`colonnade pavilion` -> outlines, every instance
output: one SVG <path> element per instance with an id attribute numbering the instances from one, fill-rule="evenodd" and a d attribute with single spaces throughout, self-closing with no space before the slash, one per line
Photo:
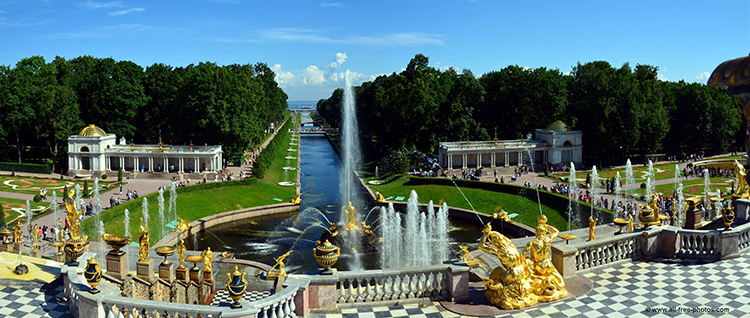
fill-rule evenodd
<path id="1" fill-rule="evenodd" d="M 158 144 L 128 144 L 124 136 L 117 139 L 116 134 L 108 134 L 102 129 L 94 125 L 88 125 L 76 135 L 71 135 L 68 139 L 68 170 L 70 176 L 87 176 L 105 173 L 109 171 L 118 171 L 121 167 L 124 171 L 185 173 L 200 172 L 214 172 L 222 169 L 222 145 L 207 145 L 203 146 L 187 145 L 182 146 Z"/>

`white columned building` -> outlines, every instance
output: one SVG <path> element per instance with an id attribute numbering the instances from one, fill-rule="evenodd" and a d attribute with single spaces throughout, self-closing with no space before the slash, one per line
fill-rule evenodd
<path id="1" fill-rule="evenodd" d="M 88 176 L 116 172 L 121 168 L 125 171 L 168 173 L 216 172 L 222 169 L 222 149 L 221 145 L 189 146 L 181 146 L 157 144 L 128 144 L 123 136 L 118 140 L 115 134 L 108 134 L 95 125 L 89 125 L 77 135 L 73 135 L 68 138 L 68 148 L 69 176 Z"/>
<path id="2" fill-rule="evenodd" d="M 439 163 L 443 168 L 452 169 L 463 169 L 505 167 L 521 165 L 530 163 L 530 156 L 535 163 L 541 164 L 548 163 L 552 165 L 568 165 L 572 162 L 580 166 L 582 159 L 582 132 L 570 130 L 568 126 L 559 120 L 550 124 L 544 129 L 535 129 L 535 138 L 529 138 L 523 140 L 460 141 L 439 143 Z"/>

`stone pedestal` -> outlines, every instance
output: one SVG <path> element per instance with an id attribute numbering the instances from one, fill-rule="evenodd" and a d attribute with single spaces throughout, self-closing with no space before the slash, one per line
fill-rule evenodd
<path id="1" fill-rule="evenodd" d="M 210 288 L 212 294 L 215 290 L 215 285 L 212 270 L 204 270 L 203 273 L 203 284 L 208 286 L 209 284 Z"/>
<path id="2" fill-rule="evenodd" d="M 15 253 L 15 254 L 19 253 L 21 248 L 22 244 L 14 244 L 16 243 L 12 244 L 13 248 L 13 253 Z"/>
<path id="3" fill-rule="evenodd" d="M 700 226 L 702 219 L 702 213 L 700 210 L 696 209 L 692 209 L 685 212 L 685 224 L 684 228 L 689 229 L 698 229 Z"/>
<path id="4" fill-rule="evenodd" d="M 177 280 L 181 282 L 188 283 L 190 281 L 187 268 L 183 266 L 178 266 L 175 271 L 176 277 Z"/>
<path id="5" fill-rule="evenodd" d="M 740 221 L 746 220 L 750 219 L 750 200 L 746 199 L 738 198 L 733 198 L 733 206 L 735 210 L 735 216 L 736 214 L 735 222 Z"/>
<path id="6" fill-rule="evenodd" d="M 166 264 L 163 264 L 163 263 L 159 265 L 159 278 L 171 283 L 174 279 L 174 275 L 172 269 L 173 269 L 173 265 L 172 263 Z"/>
<path id="7" fill-rule="evenodd" d="M 106 254 L 106 274 L 110 276 L 114 277 L 120 280 L 124 280 L 124 278 L 128 275 L 127 256 L 124 252 L 122 255 L 110 254 Z"/>
<path id="8" fill-rule="evenodd" d="M 554 265 L 560 274 L 565 279 L 572 278 L 576 275 L 575 256 L 577 248 L 566 245 L 552 245 L 552 261 Z"/>
<path id="9" fill-rule="evenodd" d="M 30 253 L 30 255 L 31 257 L 40 258 L 42 257 L 42 254 L 40 250 L 33 251 L 33 249 Z"/>
<path id="10" fill-rule="evenodd" d="M 64 253 L 60 253 L 55 255 L 55 261 L 60 263 L 64 263 L 66 260 L 65 254 Z"/>
<path id="11" fill-rule="evenodd" d="M 202 271 L 200 268 L 196 267 L 190 269 L 190 281 L 195 282 L 199 284 L 201 283 L 201 277 Z"/>
<path id="12" fill-rule="evenodd" d="M 2 251 L 10 253 L 13 253 L 14 249 L 14 244 L 10 243 L 11 244 L 4 244 L 2 247 Z"/>
<path id="13" fill-rule="evenodd" d="M 154 260 L 150 259 L 142 263 L 141 261 L 136 262 L 136 272 L 138 277 L 148 282 L 153 282 L 155 278 L 153 261 Z"/>

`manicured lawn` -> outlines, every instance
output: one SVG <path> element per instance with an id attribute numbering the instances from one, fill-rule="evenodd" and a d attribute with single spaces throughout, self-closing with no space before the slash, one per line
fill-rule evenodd
<path id="1" fill-rule="evenodd" d="M 685 196 L 703 195 L 705 193 L 704 180 L 702 179 L 691 179 L 686 181 L 682 180 L 683 186 L 683 192 Z M 721 189 L 723 193 L 728 194 L 732 183 L 736 179 L 732 178 L 710 178 L 710 191 L 714 193 L 717 189 Z M 657 193 L 662 193 L 665 195 L 671 196 L 675 187 L 674 183 L 671 183 L 663 185 L 659 185 L 654 188 Z M 646 193 L 646 189 L 639 188 L 632 191 L 631 192 L 643 195 Z"/>
<path id="2" fill-rule="evenodd" d="M 42 188 L 47 188 L 47 196 L 51 198 L 53 190 L 58 191 L 58 197 L 62 197 L 62 190 L 66 185 L 68 188 L 73 187 L 78 183 L 83 190 L 84 181 L 61 180 L 53 178 L 39 178 L 2 175 L 0 178 L 0 191 L 30 194 L 38 194 Z M 101 186 L 100 193 L 106 192 L 119 186 L 119 183 L 115 182 L 106 182 L 102 180 L 99 180 L 99 185 Z M 88 180 L 89 190 L 93 192 L 94 180 Z M 116 181 L 116 172 L 114 178 Z M 107 189 L 103 188 L 108 185 Z"/>
<path id="3" fill-rule="evenodd" d="M 277 183 L 284 180 L 284 171 L 282 167 L 289 165 L 297 168 L 297 159 L 286 161 L 291 135 L 286 129 L 292 126 L 291 121 L 287 123 L 274 138 L 281 138 L 282 142 L 276 150 L 273 161 L 263 180 L 253 179 L 229 181 L 218 184 L 195 185 L 177 189 L 177 216 L 190 222 L 211 215 L 239 209 L 273 204 L 290 201 L 296 194 L 296 187 L 281 187 Z M 118 235 L 125 235 L 124 214 L 125 209 L 129 209 L 129 223 L 130 234 L 133 238 L 137 236 L 142 214 L 142 197 L 137 200 L 128 202 L 102 212 L 100 218 L 105 225 L 105 232 Z M 148 225 L 151 243 L 155 244 L 158 240 L 167 234 L 159 223 L 158 192 L 145 196 L 148 200 L 149 220 Z M 95 229 L 95 218 L 84 219 L 84 231 L 92 241 L 100 241 Z M 164 209 L 165 219 L 167 223 L 175 219 L 169 212 L 169 191 L 164 191 Z M 288 181 L 296 182 L 296 170 L 287 172 Z M 298 157 L 298 153 L 294 151 L 293 156 Z"/>
<path id="4" fill-rule="evenodd" d="M 539 206 L 535 200 L 530 200 L 520 196 L 472 188 L 461 188 L 464 194 L 474 207 L 476 211 L 491 214 L 502 208 L 509 213 L 518 213 L 514 220 L 533 227 L 537 225 L 536 218 L 539 214 Z M 368 185 L 375 191 L 379 191 L 385 198 L 403 196 L 407 201 L 411 190 L 415 190 L 418 194 L 420 203 L 427 203 L 431 200 L 436 204 L 444 201 L 450 206 L 472 210 L 471 208 L 459 191 L 455 186 L 427 185 L 408 185 L 409 177 L 395 177 L 391 182 L 381 185 Z M 561 211 L 556 210 L 546 205 L 542 205 L 542 211 L 548 218 L 550 224 L 562 230 L 567 229 L 568 223 Z M 524 191 L 534 191 L 529 188 Z"/>
<path id="5" fill-rule="evenodd" d="M 0 198 L 0 206 L 2 206 L 5 216 L 5 220 L 7 224 L 25 215 L 26 201 L 17 199 L 5 198 Z M 37 203 L 33 201 L 29 201 L 31 208 L 35 215 L 41 210 L 45 209 L 49 206 L 50 202 L 43 202 Z"/>

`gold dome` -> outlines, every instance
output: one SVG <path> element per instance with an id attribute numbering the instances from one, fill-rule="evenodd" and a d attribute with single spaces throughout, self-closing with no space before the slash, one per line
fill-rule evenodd
<path id="1" fill-rule="evenodd" d="M 106 136 L 107 134 L 100 128 L 92 124 L 83 129 L 78 135 L 78 136 L 85 137 L 97 137 Z"/>
<path id="2" fill-rule="evenodd" d="M 547 126 L 546 130 L 551 131 L 563 132 L 564 131 L 569 131 L 570 129 L 566 124 L 559 120 L 557 120 Z"/>

